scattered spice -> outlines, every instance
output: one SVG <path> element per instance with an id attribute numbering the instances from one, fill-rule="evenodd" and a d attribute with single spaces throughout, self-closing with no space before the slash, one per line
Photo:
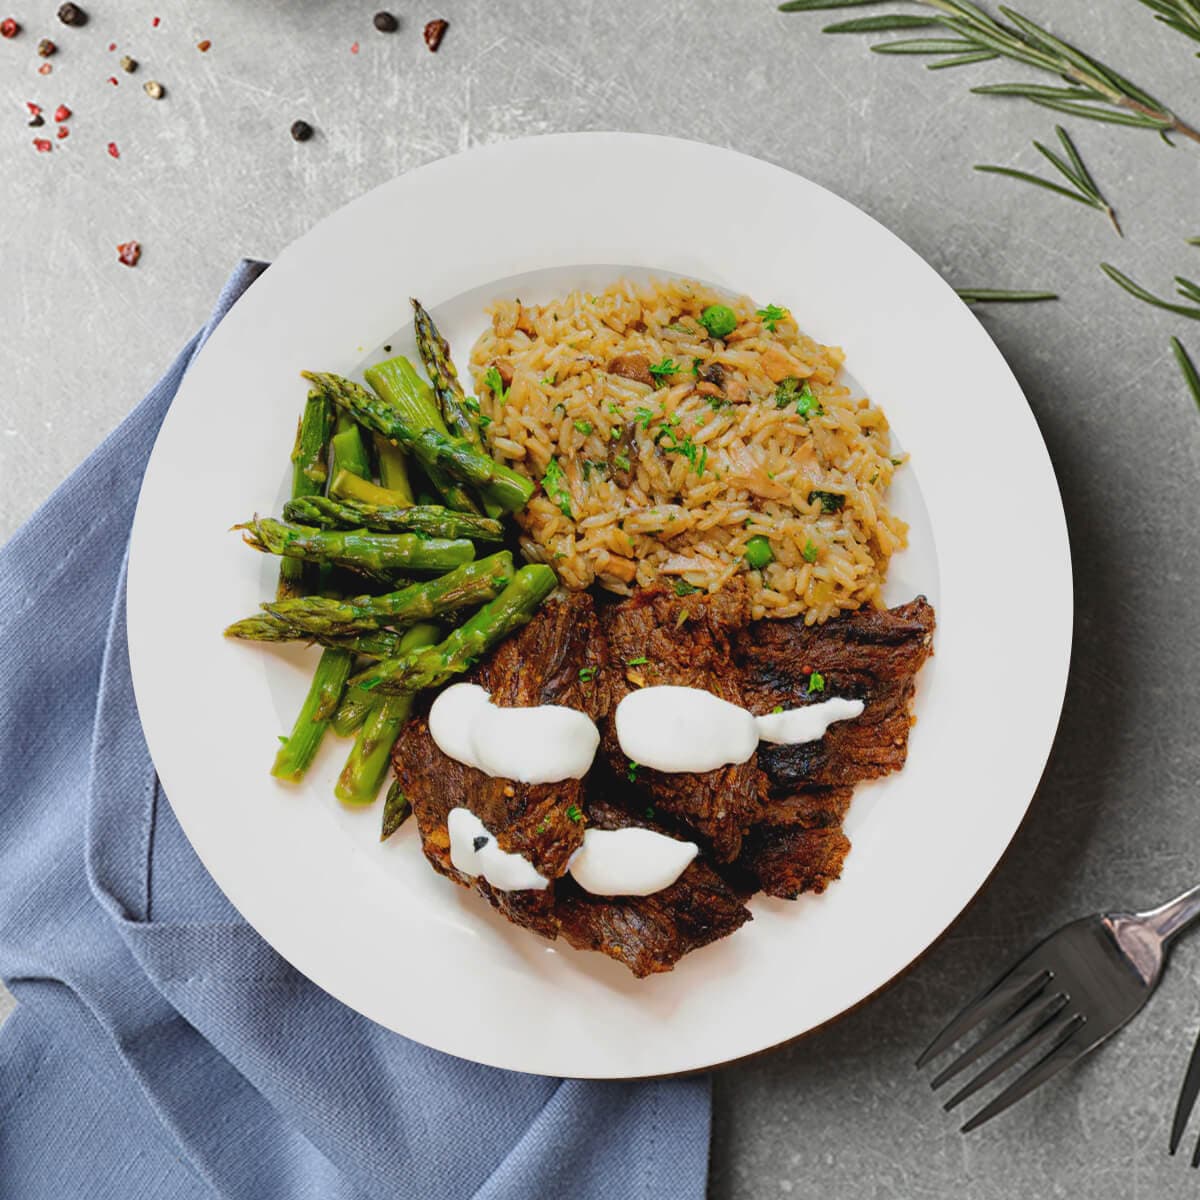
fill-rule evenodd
<path id="1" fill-rule="evenodd" d="M 37 128 L 42 127 L 46 122 L 39 112 L 34 114 L 28 123 L 28 126 L 32 128 Z"/>
<path id="2" fill-rule="evenodd" d="M 38 73 L 41 75 L 46 76 L 52 73 L 53 68 L 49 61 L 41 65 L 38 69 Z"/>
<path id="3" fill-rule="evenodd" d="M 360 46 L 357 41 L 352 44 L 350 48 L 350 52 L 355 55 L 359 54 Z"/>
<path id="4" fill-rule="evenodd" d="M 65 105 L 59 105 L 54 112 L 54 121 L 60 123 L 69 120 L 72 115 L 71 110 Z"/>
<path id="5" fill-rule="evenodd" d="M 70 132 L 68 127 L 64 125 L 59 125 L 56 132 L 56 137 L 61 140 L 67 138 Z"/>
<path id="6" fill-rule="evenodd" d="M 116 76 L 111 76 L 106 80 L 113 86 L 119 86 L 119 81 Z"/>
<path id="7" fill-rule="evenodd" d="M 159 100 L 163 97 L 165 90 L 162 84 L 155 80 L 148 80 L 144 85 L 144 90 L 149 97 L 155 100 Z"/>
<path id="8" fill-rule="evenodd" d="M 134 240 L 124 243 L 118 244 L 118 261 L 129 267 L 134 267 L 138 264 L 141 254 L 141 247 L 139 242 Z"/>
<path id="9" fill-rule="evenodd" d="M 107 145 L 107 151 L 110 156 L 115 159 L 120 159 L 120 152 L 116 142 L 109 142 Z"/>
<path id="10" fill-rule="evenodd" d="M 107 48 L 109 52 L 114 52 L 117 48 L 117 43 L 111 41 Z"/>
<path id="11" fill-rule="evenodd" d="M 305 142 L 311 139 L 314 133 L 313 127 L 307 122 L 303 120 L 296 120 L 290 127 L 290 134 L 294 141 L 299 142 Z"/>
<path id="12" fill-rule="evenodd" d="M 0 20 L 0 36 L 9 39 L 16 37 L 21 31 L 21 25 L 14 19 L 10 17 Z"/>
<path id="13" fill-rule="evenodd" d="M 448 21 L 441 19 L 435 19 L 426 24 L 423 34 L 426 45 L 431 52 L 437 52 L 448 27 Z"/>
<path id="14" fill-rule="evenodd" d="M 212 43 L 210 39 L 204 39 L 197 43 L 197 49 L 202 53 L 207 53 L 211 47 Z"/>
<path id="15" fill-rule="evenodd" d="M 31 115 L 37 116 L 41 114 L 42 110 L 40 106 L 33 102 L 26 102 L 26 106 Z"/>
<path id="16" fill-rule="evenodd" d="M 160 24 L 160 17 L 156 16 L 152 18 L 152 27 L 157 28 Z"/>
<path id="17" fill-rule="evenodd" d="M 136 71 L 139 65 L 137 61 L 128 55 L 123 55 L 119 61 L 120 67 L 127 73 L 132 73 Z"/>
<path id="18" fill-rule="evenodd" d="M 51 151 L 53 147 L 50 140 L 43 138 L 34 138 L 33 143 L 36 150 L 40 153 L 47 153 Z"/>
<path id="19" fill-rule="evenodd" d="M 385 33 L 393 33 L 398 29 L 399 23 L 392 13 L 385 11 L 381 11 L 376 13 L 373 19 L 373 23 L 376 30 Z"/>
<path id="20" fill-rule="evenodd" d="M 37 54 L 41 57 L 48 58 L 54 55 L 57 51 L 57 46 L 53 41 L 47 38 L 43 38 L 38 42 L 37 49 Z"/>
<path id="21" fill-rule="evenodd" d="M 59 8 L 57 12 L 58 19 L 65 25 L 73 27 L 81 27 L 87 24 L 89 18 L 87 13 L 75 3 L 64 3 Z"/>

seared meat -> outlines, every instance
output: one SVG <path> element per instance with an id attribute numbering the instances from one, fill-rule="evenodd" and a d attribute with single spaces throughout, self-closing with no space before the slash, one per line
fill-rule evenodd
<path id="1" fill-rule="evenodd" d="M 758 887 L 767 894 L 792 900 L 805 891 L 821 892 L 840 875 L 843 861 L 850 848 L 850 841 L 838 826 L 812 828 L 763 825 L 752 830 L 745 840 L 736 866 L 746 872 Z"/>
<path id="2" fill-rule="evenodd" d="M 626 694 L 638 687 L 664 685 L 687 686 L 705 690 L 738 705 L 748 705 L 731 655 L 731 636 L 748 621 L 748 598 L 737 580 L 713 596 L 700 594 L 678 597 L 664 589 L 647 590 L 601 610 L 601 620 L 608 645 L 609 666 L 605 671 L 613 710 Z M 743 832 L 759 817 L 766 783 L 754 760 L 699 774 L 668 774 L 630 765 L 619 744 L 613 721 L 603 727 L 602 750 L 617 775 L 632 774 L 646 802 L 684 822 L 709 840 L 715 860 L 728 862 L 737 855 Z"/>
<path id="3" fill-rule="evenodd" d="M 899 769 L 904 764 L 911 721 L 909 708 L 917 672 L 931 652 L 935 618 L 933 608 L 922 596 L 905 605 L 886 611 L 865 610 L 841 616 L 820 626 L 805 626 L 801 620 L 763 621 L 739 631 L 733 642 L 748 706 L 755 714 L 769 713 L 775 706 L 794 707 L 834 695 L 865 700 L 867 706 L 861 718 L 833 724 L 821 741 L 794 746 L 760 746 L 757 759 L 769 778 L 772 794 L 787 794 L 808 786 L 843 787 Z M 810 696 L 808 689 L 813 670 L 824 678 L 824 691 Z"/>
<path id="4" fill-rule="evenodd" d="M 730 934 L 752 917 L 734 888 L 698 857 L 671 886 L 647 897 L 602 897 L 585 892 L 569 877 L 556 885 L 557 911 L 561 935 L 575 948 L 600 951 L 624 963 L 638 977 L 670 970 L 684 954 Z M 592 798 L 589 807 L 589 822 L 601 829 L 615 829 L 638 825 L 669 832 L 652 821 L 631 819 L 620 807 Z"/>

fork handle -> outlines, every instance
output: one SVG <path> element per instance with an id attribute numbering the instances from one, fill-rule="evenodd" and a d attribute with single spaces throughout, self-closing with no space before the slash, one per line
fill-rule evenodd
<path id="1" fill-rule="evenodd" d="M 1181 932 L 1200 918 L 1200 884 L 1159 907 L 1139 915 L 1149 929 L 1158 935 L 1164 945 L 1169 944 Z"/>

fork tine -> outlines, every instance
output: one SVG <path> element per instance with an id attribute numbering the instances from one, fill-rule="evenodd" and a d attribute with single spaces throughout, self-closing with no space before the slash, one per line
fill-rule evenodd
<path id="1" fill-rule="evenodd" d="M 1100 1044 L 1100 1039 L 1087 1044 L 1086 1019 L 1082 1014 L 1076 1014 L 1066 1025 L 1049 1050 L 1030 1070 L 1017 1079 L 962 1126 L 962 1133 L 970 1132 L 1002 1112 L 1063 1069 L 1071 1065 Z"/>
<path id="2" fill-rule="evenodd" d="M 1169 1148 L 1170 1154 L 1175 1154 L 1200 1091 L 1200 1034 L 1193 1048 L 1175 1110 L 1170 1137 Z"/>
<path id="3" fill-rule="evenodd" d="M 1196 1147 L 1191 1160 L 1191 1166 L 1194 1168 L 1200 1167 L 1200 1138 L 1198 1138 Z"/>
<path id="4" fill-rule="evenodd" d="M 1010 1005 L 1021 1005 L 1039 993 L 1052 978 L 1052 973 L 1046 969 L 1030 979 L 1017 980 L 1018 963 L 996 982 L 967 1005 L 935 1038 L 917 1059 L 915 1067 L 919 1068 L 947 1049 L 978 1023 Z"/>
<path id="5" fill-rule="evenodd" d="M 1068 1003 L 1068 998 L 1061 993 L 1039 1003 L 1041 993 L 1039 992 L 995 1029 L 977 1041 L 952 1062 L 932 1080 L 931 1087 L 935 1090 L 990 1050 L 1009 1038 L 1023 1024 L 1028 1027 L 1022 1040 L 1044 1024 Z"/>
<path id="6" fill-rule="evenodd" d="M 1058 1019 L 1069 998 L 1060 993 L 1045 1006 L 1046 1016 L 1015 1045 L 998 1057 L 969 1081 L 944 1104 L 944 1110 L 948 1112 L 1034 1051 L 1041 1051 L 1063 1025 Z"/>

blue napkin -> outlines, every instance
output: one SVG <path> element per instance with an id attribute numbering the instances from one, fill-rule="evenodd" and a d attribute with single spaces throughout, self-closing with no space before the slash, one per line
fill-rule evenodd
<path id="1" fill-rule="evenodd" d="M 622 1083 L 567 1081 L 490 1069 L 435 1052 L 381 1028 L 328 996 L 277 956 L 231 907 L 191 850 L 157 781 L 135 711 L 125 635 L 125 555 L 138 488 L 155 436 L 183 376 L 207 335 L 267 265 L 244 261 L 224 289 L 212 318 L 138 407 L 0 553 L 0 971 L 19 1003 L 0 1031 L 0 1193 L 8 1200 L 120 1200 L 233 1197 L 250 1200 L 367 1198 L 700 1197 L 707 1174 L 710 1092 L 707 1078 Z"/>

